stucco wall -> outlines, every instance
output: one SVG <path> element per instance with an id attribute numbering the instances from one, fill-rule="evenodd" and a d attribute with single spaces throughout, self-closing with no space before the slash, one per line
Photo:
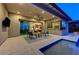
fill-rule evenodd
<path id="1" fill-rule="evenodd" d="M 5 29 L 7 30 L 3 32 L 2 29 L 2 21 L 6 18 L 4 17 L 8 16 L 8 14 L 4 6 L 2 5 L 4 4 L 0 4 L 0 46 L 8 37 L 8 28 Z"/>
<path id="2" fill-rule="evenodd" d="M 20 35 L 20 23 L 19 19 L 27 19 L 24 17 L 19 15 L 13 14 L 9 14 L 9 17 L 11 21 L 9 31 L 8 35 L 10 36 L 8 37 L 15 37 Z"/>

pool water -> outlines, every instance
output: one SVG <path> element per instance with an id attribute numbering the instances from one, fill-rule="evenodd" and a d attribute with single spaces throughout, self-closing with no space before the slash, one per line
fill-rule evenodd
<path id="1" fill-rule="evenodd" d="M 60 41 L 46 50 L 42 52 L 46 55 L 79 55 L 79 47 L 77 47 L 75 42 L 73 42 L 65 40 L 62 40 Z"/>

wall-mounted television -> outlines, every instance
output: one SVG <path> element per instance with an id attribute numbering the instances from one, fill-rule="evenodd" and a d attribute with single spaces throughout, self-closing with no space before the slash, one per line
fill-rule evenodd
<path id="1" fill-rule="evenodd" d="M 6 18 L 2 21 L 2 26 L 5 27 L 10 27 L 10 19 L 8 17 L 4 17 Z"/>

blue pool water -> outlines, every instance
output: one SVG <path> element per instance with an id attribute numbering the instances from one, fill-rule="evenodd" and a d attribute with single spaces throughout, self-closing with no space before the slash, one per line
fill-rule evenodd
<path id="1" fill-rule="evenodd" d="M 41 52 L 46 55 L 79 55 L 79 47 L 76 46 L 76 42 L 71 41 L 62 39 L 60 40 L 59 40 L 44 47 L 40 49 Z"/>

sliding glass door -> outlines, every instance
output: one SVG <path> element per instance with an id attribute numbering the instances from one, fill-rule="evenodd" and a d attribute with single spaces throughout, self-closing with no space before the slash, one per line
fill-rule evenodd
<path id="1" fill-rule="evenodd" d="M 20 21 L 20 34 L 23 35 L 27 34 L 29 30 L 29 22 L 25 21 Z"/>

